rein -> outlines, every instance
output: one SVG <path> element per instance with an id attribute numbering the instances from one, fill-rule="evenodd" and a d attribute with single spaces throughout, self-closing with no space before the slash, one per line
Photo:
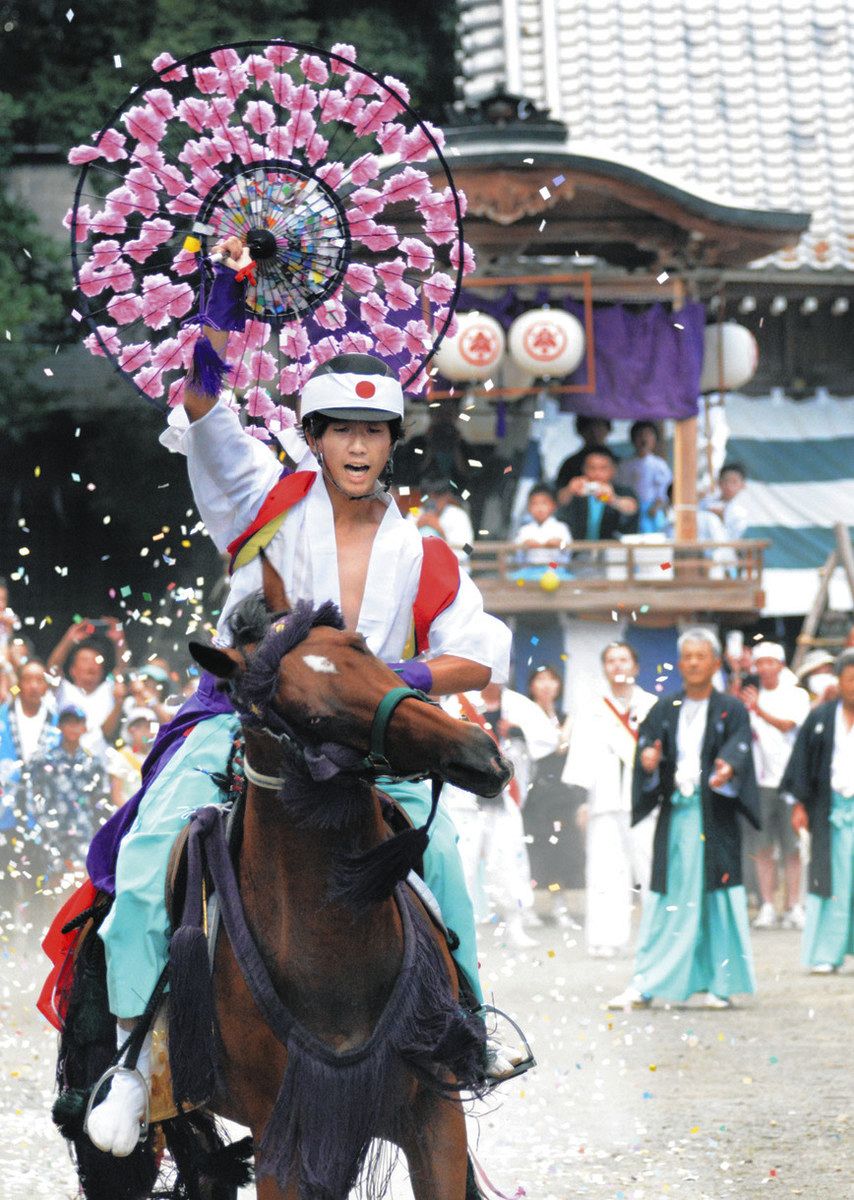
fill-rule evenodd
<path id="1" fill-rule="evenodd" d="M 341 774 L 360 774 L 368 772 L 375 778 L 380 775 L 389 776 L 399 781 L 424 779 L 428 776 L 428 772 L 401 774 L 395 772 L 386 754 L 386 737 L 390 720 L 400 703 L 409 698 L 433 705 L 438 704 L 426 692 L 406 686 L 398 686 L 385 694 L 375 711 L 371 727 L 369 753 L 352 764 L 341 768 Z M 279 717 L 279 731 L 274 730 L 265 724 L 257 727 L 288 750 L 308 768 L 304 747 Z M 257 786 L 271 790 L 280 790 L 284 777 L 265 775 L 255 771 L 246 760 L 244 766 L 246 777 Z"/>

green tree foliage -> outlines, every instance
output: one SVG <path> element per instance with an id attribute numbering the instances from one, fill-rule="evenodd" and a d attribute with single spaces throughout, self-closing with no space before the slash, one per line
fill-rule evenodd
<path id="1" fill-rule="evenodd" d="M 11 124 L 16 143 L 69 146 L 97 131 L 133 85 L 147 78 L 152 58 L 165 49 L 177 57 L 220 43 L 279 37 L 325 46 L 344 41 L 356 46 L 360 60 L 367 68 L 403 79 L 411 89 L 417 108 L 438 119 L 453 93 L 455 5 L 452 0 L 302 0 L 253 0 L 252 5 L 225 5 L 218 0 L 24 0 L 9 0 L 0 6 L 0 81 L 14 101 L 25 101 Z M 75 13 L 72 22 L 65 18 L 69 7 Z M 121 68 L 115 66 L 114 55 L 121 57 Z"/>
<path id="2" fill-rule="evenodd" d="M 0 189 L 0 433 L 20 434 L 24 429 L 36 426 L 46 419 L 56 403 L 56 395 L 46 384 L 45 368 L 50 369 L 51 349 L 71 337 L 62 290 L 66 274 L 60 250 L 38 235 L 32 214 L 25 212 Z"/>

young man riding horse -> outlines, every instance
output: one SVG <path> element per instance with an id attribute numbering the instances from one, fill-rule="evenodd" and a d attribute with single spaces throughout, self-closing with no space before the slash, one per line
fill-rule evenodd
<path id="1" fill-rule="evenodd" d="M 510 630 L 483 611 L 481 595 L 441 540 L 424 541 L 382 490 L 404 413 L 402 388 L 382 361 L 366 355 L 343 355 L 318 367 L 302 391 L 301 421 L 308 450 L 297 472 L 283 477 L 277 457 L 242 428 L 235 412 L 203 389 L 199 366 L 187 381 L 183 405 L 190 423 L 182 439 L 196 504 L 218 549 L 231 553 L 232 587 L 219 623 L 218 641 L 228 644 L 228 618 L 239 601 L 262 586 L 262 551 L 282 580 L 290 601 L 336 602 L 348 629 L 361 632 L 371 652 L 392 665 L 405 683 L 436 696 L 474 690 L 508 677 Z M 106 948 L 110 1009 L 119 1020 L 119 1046 L 143 1011 L 167 958 L 168 922 L 164 899 L 165 866 L 174 838 L 191 812 L 220 798 L 215 777 L 226 764 L 238 719 L 210 677 L 204 677 L 190 715 L 198 719 L 178 750 L 184 769 L 156 776 L 137 804 L 120 811 L 94 842 L 87 866 L 94 884 L 116 894 L 114 905 L 100 932 Z M 446 924 L 460 938 L 455 958 L 480 1003 L 474 919 L 451 820 L 440 805 L 424 860 L 426 882 L 438 900 Z M 145 1086 L 137 1076 L 120 1074 L 89 1117 L 88 1133 L 99 1149 L 123 1156 L 135 1147 L 145 1106 Z M 229 330 L 242 329 L 245 309 L 238 273 L 249 256 L 238 238 L 229 238 L 221 247 L 230 257 L 217 270 L 207 307 L 207 333 L 214 359 L 225 351 Z M 392 781 L 382 784 L 417 825 L 423 825 L 431 806 L 429 783 Z M 513 1069 L 499 1049 L 494 1055 L 490 1072 L 499 1078 Z M 144 1077 L 147 1068 L 145 1047 L 138 1063 Z M 160 757 L 176 752 L 173 743 Z"/>

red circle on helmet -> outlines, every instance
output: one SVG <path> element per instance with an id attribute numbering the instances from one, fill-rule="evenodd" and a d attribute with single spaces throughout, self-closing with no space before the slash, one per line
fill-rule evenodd
<path id="1" fill-rule="evenodd" d="M 365 380 L 356 384 L 355 388 L 355 392 L 358 397 L 362 399 L 370 399 L 376 394 L 376 385 L 369 381 Z"/>

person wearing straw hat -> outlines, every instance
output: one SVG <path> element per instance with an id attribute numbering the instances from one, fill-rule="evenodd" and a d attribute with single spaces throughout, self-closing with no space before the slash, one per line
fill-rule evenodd
<path id="1" fill-rule="evenodd" d="M 806 655 L 801 665 L 795 674 L 798 685 L 806 689 L 810 696 L 812 707 L 831 699 L 836 699 L 838 695 L 838 684 L 835 672 L 835 657 L 824 650 L 813 650 Z"/>

